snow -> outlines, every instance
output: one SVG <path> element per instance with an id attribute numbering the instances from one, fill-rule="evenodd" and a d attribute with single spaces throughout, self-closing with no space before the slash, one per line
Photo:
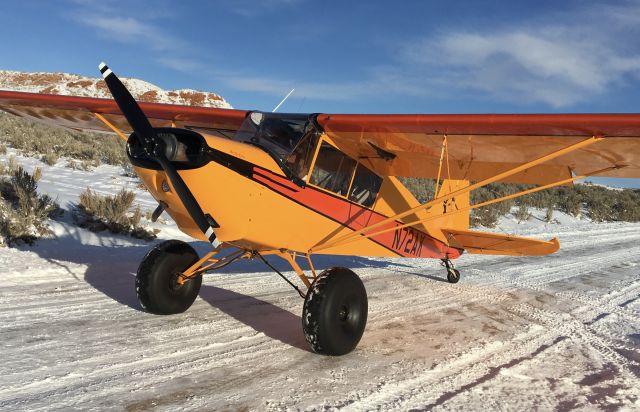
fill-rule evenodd
<path id="1" fill-rule="evenodd" d="M 351 410 L 570 410 L 638 410 L 640 399 L 640 224 L 620 223 L 598 224 L 556 213 L 557 223 L 542 223 L 543 212 L 535 210 L 532 220 L 518 224 L 513 217 L 502 218 L 497 230 L 544 239 L 558 236 L 562 246 L 558 253 L 540 258 L 465 255 L 455 263 L 463 275 L 459 284 L 449 284 L 438 261 L 319 256 L 313 261 L 317 268 L 346 265 L 361 276 L 369 294 L 369 319 L 364 337 L 353 354 L 335 358 L 310 353 L 301 330 L 302 300 L 282 281 L 260 262 L 244 261 L 205 276 L 200 296 L 185 314 L 158 317 L 142 311 L 135 297 L 134 276 L 141 258 L 154 243 L 103 233 L 95 234 L 74 226 L 68 218 L 53 223 L 55 236 L 30 247 L 0 248 L 0 410 L 96 409 L 101 410 Z M 120 169 L 104 165 L 91 172 L 64 168 L 64 160 L 51 167 L 32 159 L 17 157 L 19 165 L 43 167 L 40 190 L 56 197 L 67 210 L 86 186 L 102 193 L 113 193 L 123 187 L 136 188 L 136 180 L 123 176 Z M 158 224 L 160 240 L 178 237 L 187 240 L 172 223 Z M 142 208 L 150 211 L 155 205 L 150 195 L 138 190 L 137 200 Z M 278 268 L 294 279 L 286 264 L 273 259 Z M 207 249 L 205 243 L 193 243 L 201 253 Z"/>

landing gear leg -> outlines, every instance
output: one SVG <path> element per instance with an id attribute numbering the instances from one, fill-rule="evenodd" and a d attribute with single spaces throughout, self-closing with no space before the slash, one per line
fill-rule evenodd
<path id="1" fill-rule="evenodd" d="M 321 354 L 335 356 L 345 355 L 353 350 L 359 342 L 362 336 L 366 325 L 368 313 L 368 303 L 366 291 L 363 283 L 357 275 L 348 268 L 338 267 L 332 267 L 317 275 L 311 261 L 310 256 L 306 255 L 313 277 L 306 276 L 296 261 L 296 254 L 285 250 L 271 251 L 288 262 L 308 289 L 305 294 L 273 266 L 265 260 L 262 253 L 254 252 L 254 256 L 258 257 L 268 266 L 289 283 L 304 299 L 302 318 L 302 325 L 305 338 L 314 352 Z"/>
<path id="2" fill-rule="evenodd" d="M 457 283 L 460 279 L 460 272 L 456 269 L 454 267 L 452 262 L 448 259 L 442 259 L 442 264 L 446 267 L 447 273 L 447 280 L 451 283 Z"/>

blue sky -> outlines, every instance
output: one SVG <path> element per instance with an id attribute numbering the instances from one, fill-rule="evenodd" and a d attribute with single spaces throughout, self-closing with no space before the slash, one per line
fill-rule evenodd
<path id="1" fill-rule="evenodd" d="M 575 1 L 404 1 L 400 2 L 376 1 L 235 0 L 185 1 L 4 0 L 0 5 L 2 11 L 0 68 L 25 71 L 56 71 L 98 76 L 97 65 L 103 59 L 120 75 L 141 78 L 166 89 L 189 88 L 218 92 L 237 108 L 271 110 L 292 87 L 297 90 L 279 111 L 384 113 L 607 112 L 640 112 L 640 1 L 595 2 Z"/>

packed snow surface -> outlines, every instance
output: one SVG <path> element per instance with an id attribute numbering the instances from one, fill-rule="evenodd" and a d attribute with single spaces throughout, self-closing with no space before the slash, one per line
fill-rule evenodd
<path id="1" fill-rule="evenodd" d="M 638 410 L 640 403 L 640 224 L 619 223 L 597 224 L 556 213 L 557 223 L 546 224 L 534 218 L 520 225 L 508 217 L 501 222 L 502 229 L 547 240 L 557 235 L 563 248 L 548 257 L 508 257 L 465 255 L 455 262 L 463 277 L 458 284 L 448 284 L 439 261 L 318 256 L 314 264 L 320 268 L 336 265 L 350 267 L 363 278 L 369 297 L 369 319 L 364 336 L 354 353 L 337 358 L 311 354 L 301 331 L 301 298 L 260 262 L 245 261 L 205 276 L 199 298 L 184 315 L 158 316 L 142 312 L 134 292 L 134 276 L 140 260 L 153 244 L 167 238 L 184 238 L 172 223 L 163 223 L 159 241 L 149 243 L 112 235 L 90 233 L 73 225 L 69 218 L 52 224 L 56 235 L 31 247 L 0 248 L 0 410 L 319 410 L 561 410 Z M 19 158 L 19 163 L 44 168 L 41 190 L 58 197 L 62 206 L 69 209 L 80 191 L 89 186 L 102 193 L 113 193 L 124 185 L 134 189 L 135 180 L 122 176 L 117 168 L 102 166 L 93 172 L 75 171 L 58 164 L 50 168 L 30 159 Z M 149 211 L 154 205 L 150 196 L 140 191 L 139 204 Z M 293 279 L 293 273 L 281 262 L 277 266 Z M 202 254 L 207 248 L 203 243 L 193 243 Z"/>

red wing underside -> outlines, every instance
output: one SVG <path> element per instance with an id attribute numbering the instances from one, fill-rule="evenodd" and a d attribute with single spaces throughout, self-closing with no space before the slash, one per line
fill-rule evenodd
<path id="1" fill-rule="evenodd" d="M 103 99 L 84 97 L 66 96 L 6 91 L 0 91 L 0 109 L 15 115 L 52 125 L 82 130 L 89 130 L 107 132 L 112 132 L 94 113 L 102 115 L 116 127 L 125 133 L 131 133 L 131 128 L 113 99 Z M 242 110 L 225 109 L 139 102 L 140 106 L 154 127 L 169 127 L 174 126 L 186 128 L 204 128 L 209 133 L 213 133 L 217 130 L 228 131 L 233 134 L 240 126 L 245 117 L 247 112 Z"/>

